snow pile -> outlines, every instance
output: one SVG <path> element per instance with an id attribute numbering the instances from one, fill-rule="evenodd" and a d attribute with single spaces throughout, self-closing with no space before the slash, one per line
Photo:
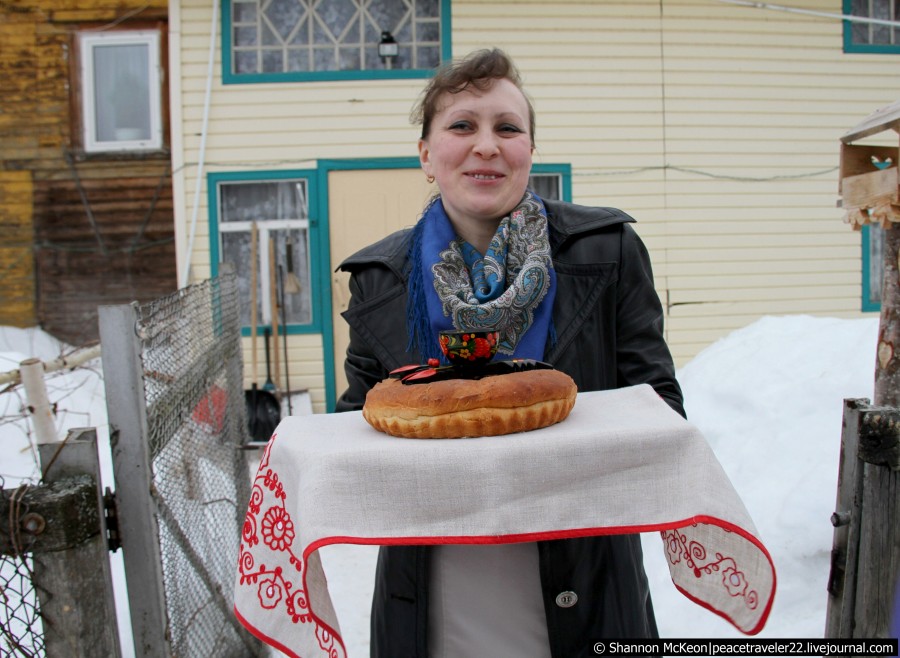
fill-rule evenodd
<path id="1" fill-rule="evenodd" d="M 708 347 L 678 372 L 688 417 L 704 434 L 743 500 L 776 566 L 778 581 L 773 610 L 760 637 L 822 637 L 825 629 L 826 590 L 833 534 L 830 519 L 836 500 L 843 404 L 845 398 L 873 398 L 878 317 L 851 320 L 802 316 L 764 317 Z M 672 587 L 656 537 L 644 535 L 645 556 L 661 635 L 671 637 L 742 637 L 729 623 L 694 606 Z"/>

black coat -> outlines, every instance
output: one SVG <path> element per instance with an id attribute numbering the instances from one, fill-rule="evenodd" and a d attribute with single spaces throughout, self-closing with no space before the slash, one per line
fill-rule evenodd
<path id="1" fill-rule="evenodd" d="M 634 220 L 617 209 L 586 207 L 546 200 L 557 289 L 553 312 L 556 343 L 548 347 L 544 359 L 574 378 L 580 392 L 602 390 L 647 383 L 674 409 L 684 415 L 681 392 L 663 335 L 663 312 L 655 289 L 647 250 L 629 223 Z M 553 658 L 593 657 L 592 640 L 607 638 L 640 638 L 658 636 L 642 556 L 639 534 L 538 542 L 540 574 Z M 337 402 L 337 411 L 361 409 L 367 391 L 397 366 L 419 362 L 419 355 L 406 352 L 408 340 L 405 326 L 410 229 L 393 234 L 347 259 L 339 268 L 351 273 L 351 304 L 343 314 L 350 327 L 350 342 L 345 367 L 349 388 Z M 372 616 L 371 656 L 379 658 L 426 658 L 428 548 L 424 547 L 382 547 L 379 556 Z M 557 604 L 557 598 L 562 592 L 575 592 L 578 601 L 568 608 Z"/>

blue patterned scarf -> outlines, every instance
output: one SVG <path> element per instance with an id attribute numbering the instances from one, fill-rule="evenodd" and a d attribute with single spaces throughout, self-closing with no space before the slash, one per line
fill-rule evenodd
<path id="1" fill-rule="evenodd" d="M 547 218 L 543 202 L 529 190 L 515 209 L 501 221 L 484 256 L 456 235 L 439 197 L 431 202 L 414 229 L 410 252 L 411 269 L 407 313 L 409 349 L 418 348 L 423 358 L 442 358 L 437 341 L 438 331 L 499 329 L 501 333 L 498 354 L 505 358 L 543 359 L 547 339 L 553 336 L 551 315 L 556 288 L 551 256 Z"/>

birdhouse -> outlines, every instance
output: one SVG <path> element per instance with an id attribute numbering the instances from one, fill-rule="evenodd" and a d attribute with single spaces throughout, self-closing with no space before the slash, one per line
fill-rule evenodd
<path id="1" fill-rule="evenodd" d="M 858 229 L 865 224 L 878 224 L 885 228 L 900 221 L 900 181 L 898 163 L 900 159 L 900 140 L 897 146 L 882 146 L 858 145 L 853 142 L 889 129 L 900 133 L 900 100 L 876 111 L 841 137 L 839 193 L 841 197 L 839 205 L 845 209 L 844 221 Z"/>

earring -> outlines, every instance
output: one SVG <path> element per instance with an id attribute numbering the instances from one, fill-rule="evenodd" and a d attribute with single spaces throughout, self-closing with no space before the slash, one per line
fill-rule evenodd
<path id="1" fill-rule="evenodd" d="M 427 175 L 426 178 L 427 183 L 430 184 L 434 183 L 435 179 L 433 175 Z"/>

